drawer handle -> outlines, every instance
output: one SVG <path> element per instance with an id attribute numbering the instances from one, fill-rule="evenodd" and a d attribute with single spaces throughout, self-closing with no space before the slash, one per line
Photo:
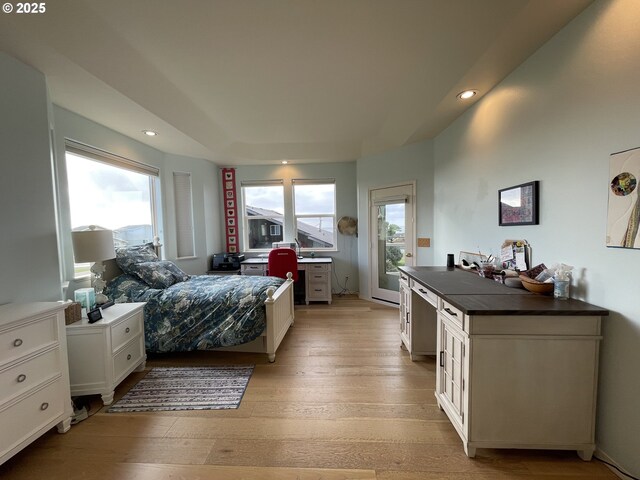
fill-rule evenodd
<path id="1" fill-rule="evenodd" d="M 428 294 L 428 291 L 425 290 L 421 288 L 419 288 L 419 292 L 423 293 L 424 294 Z"/>
<path id="2" fill-rule="evenodd" d="M 323 290 L 321 289 L 314 289 L 315 292 L 320 292 Z"/>
<path id="3" fill-rule="evenodd" d="M 128 327 L 125 329 L 125 333 L 129 333 L 130 331 L 130 327 Z"/>
<path id="4" fill-rule="evenodd" d="M 14 347 L 19 347 L 23 344 L 23 340 L 19 338 L 16 338 L 13 343 Z"/>
<path id="5" fill-rule="evenodd" d="M 440 357 L 439 362 L 440 363 L 440 367 L 444 367 L 445 366 L 444 361 L 444 351 L 441 351 L 439 357 Z"/>
<path id="6" fill-rule="evenodd" d="M 41 404 L 40 409 L 42 411 L 44 411 L 48 409 L 49 405 L 49 403 L 45 402 Z"/>
<path id="7" fill-rule="evenodd" d="M 132 357 L 131 354 L 128 354 L 127 356 L 127 360 L 131 360 Z"/>
<path id="8" fill-rule="evenodd" d="M 24 382 L 26 379 L 26 375 L 24 374 L 19 374 L 17 378 L 17 382 L 20 383 Z"/>
<path id="9" fill-rule="evenodd" d="M 456 313 L 450 309 L 446 307 L 443 309 L 449 314 L 455 317 L 457 317 L 457 313 Z"/>

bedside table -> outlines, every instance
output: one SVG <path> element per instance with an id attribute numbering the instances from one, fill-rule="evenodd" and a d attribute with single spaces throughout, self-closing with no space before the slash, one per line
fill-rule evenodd
<path id="1" fill-rule="evenodd" d="M 112 306 L 102 311 L 102 319 L 91 325 L 86 318 L 66 326 L 71 394 L 75 396 L 94 394 L 101 394 L 104 405 L 110 405 L 113 401 L 115 387 L 132 372 L 144 370 L 146 361 L 144 334 L 143 309 L 145 303 L 121 303 Z"/>

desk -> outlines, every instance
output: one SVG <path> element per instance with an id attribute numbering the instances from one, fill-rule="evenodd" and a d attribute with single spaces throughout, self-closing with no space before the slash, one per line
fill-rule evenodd
<path id="1" fill-rule="evenodd" d="M 470 457 L 474 457 L 476 448 L 523 448 L 576 450 L 582 459 L 589 460 L 595 448 L 595 415 L 598 369 L 598 356 L 601 337 L 601 317 L 608 315 L 608 311 L 575 299 L 560 300 L 505 286 L 471 273 L 440 267 L 400 267 L 404 294 L 401 298 L 401 338 L 407 343 L 412 354 L 432 350 L 435 342 L 436 363 L 436 399 L 439 407 L 446 413 L 462 440 L 465 452 Z"/>
<path id="2" fill-rule="evenodd" d="M 331 304 L 331 280 L 332 258 L 328 257 L 318 257 L 314 258 L 304 257 L 298 259 L 298 272 L 304 272 L 305 301 L 308 306 L 310 301 L 325 301 Z M 241 275 L 267 275 L 267 269 L 268 259 L 265 257 L 256 257 L 247 259 L 241 263 Z"/>

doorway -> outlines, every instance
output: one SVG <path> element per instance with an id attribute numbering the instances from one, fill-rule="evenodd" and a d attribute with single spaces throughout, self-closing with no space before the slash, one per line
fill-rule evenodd
<path id="1" fill-rule="evenodd" d="M 370 190 L 369 202 L 370 206 L 370 243 L 371 251 L 370 255 L 371 275 L 370 281 L 372 298 L 399 305 L 399 275 L 398 266 L 414 266 L 414 198 L 415 184 L 413 182 Z"/>

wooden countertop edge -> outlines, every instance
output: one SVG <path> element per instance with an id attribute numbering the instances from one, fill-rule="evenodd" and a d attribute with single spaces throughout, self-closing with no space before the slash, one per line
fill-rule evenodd
<path id="1" fill-rule="evenodd" d="M 610 311 L 577 299 L 560 300 L 547 296 L 525 291 L 505 294 L 495 293 L 459 294 L 444 293 L 410 272 L 413 270 L 417 272 L 416 267 L 400 267 L 399 270 L 421 285 L 433 292 L 468 315 L 515 315 L 519 316 L 532 315 L 557 316 L 608 316 Z M 525 297 L 529 300 L 537 301 L 541 299 L 551 302 L 550 308 L 515 308 L 511 307 L 499 308 L 474 308 L 464 304 L 461 300 L 472 298 L 476 296 L 485 298 L 494 297 L 501 301 L 514 302 L 517 297 Z M 467 272 L 466 270 L 443 267 L 423 267 L 439 273 L 452 272 Z M 493 281 L 482 277 L 476 276 L 483 281 Z M 586 306 L 589 308 L 579 308 L 579 306 Z M 566 308 L 570 306 L 575 308 Z"/>

